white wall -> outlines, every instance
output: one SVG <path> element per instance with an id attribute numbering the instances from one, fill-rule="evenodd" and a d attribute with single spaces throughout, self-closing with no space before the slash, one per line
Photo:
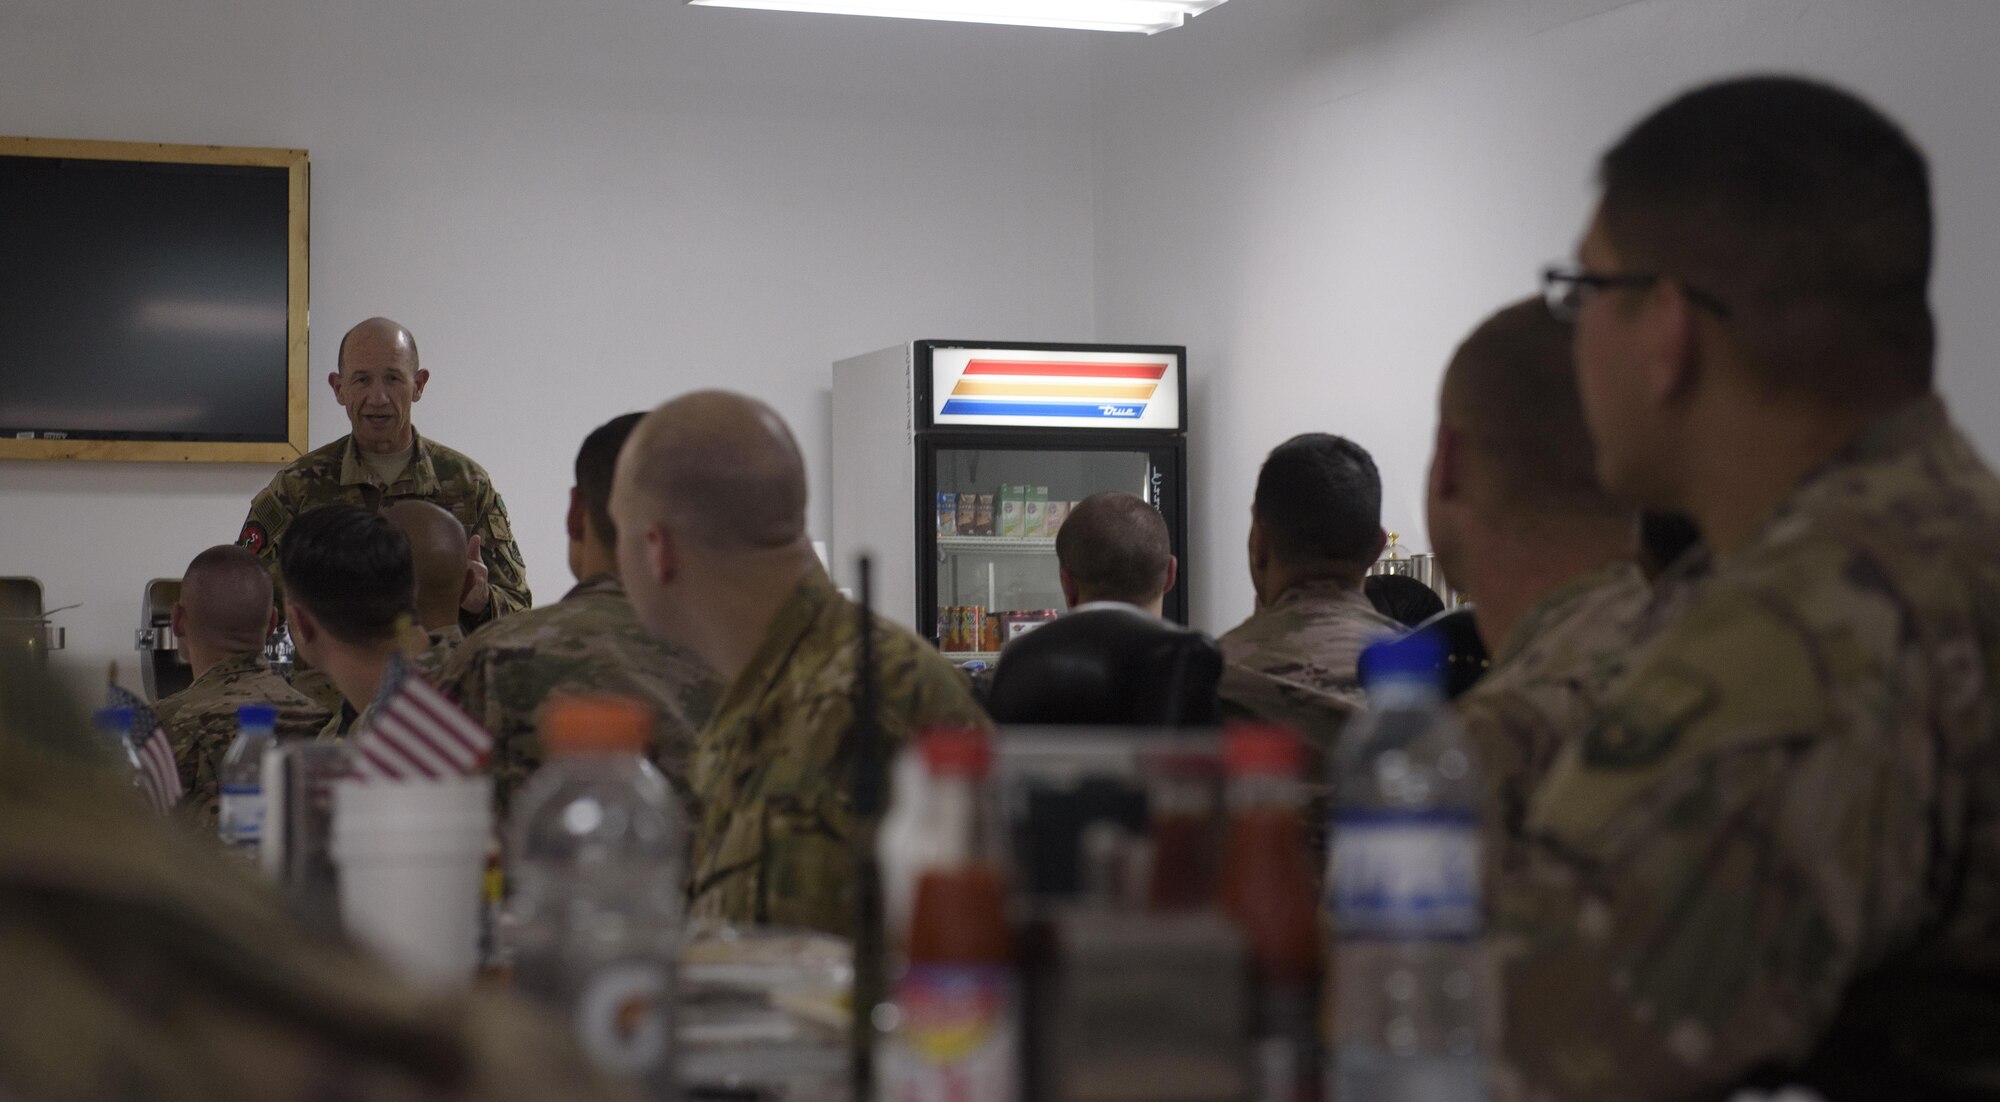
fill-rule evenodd
<path id="1" fill-rule="evenodd" d="M 1385 474 L 1385 523 L 1422 548 L 1422 500 L 1437 381 L 1450 350 L 1487 312 L 1533 291 L 1539 265 L 1568 255 L 1591 207 L 1594 158 L 1626 127 L 1677 90 L 1717 75 L 1773 69 L 1811 73 L 1856 87 L 1904 122 L 1933 158 L 1942 242 L 1934 298 L 1941 319 L 1943 389 L 1989 454 L 2000 442 L 2000 312 L 1990 302 L 2000 283 L 2000 128 L 1991 123 L 2000 83 L 1990 50 L 2000 39 L 2000 5 L 1973 0 L 1234 0 L 1186 27 L 1149 40 L 1100 42 L 1094 49 L 1098 322 L 1100 338 L 1187 342 L 1192 363 L 1195 621 L 1215 631 L 1234 625 L 1252 604 L 1241 551 L 1256 468 L 1270 446 L 1301 430 L 1342 432 L 1372 450 Z"/>
<path id="2" fill-rule="evenodd" d="M 0 134 L 297 147 L 312 152 L 312 443 L 347 431 L 324 383 L 341 331 L 371 313 L 393 315 L 417 332 L 433 385 L 416 412 L 419 429 L 483 461 L 507 500 L 541 601 L 567 588 L 561 521 L 575 446 L 596 423 L 694 387 L 727 386 L 767 397 L 789 419 L 815 467 L 813 528 L 826 533 L 827 384 L 832 360 L 923 335 L 1088 339 L 1093 330 L 1088 43 L 1071 33 L 683 8 L 679 0 L 451 0 L 415 5 L 386 0 L 201 0 L 165 5 L 122 0 L 7 0 L 0 4 Z M 0 462 L 0 573 L 40 576 L 51 604 L 86 603 L 57 619 L 69 628 L 68 667 L 81 677 L 120 657 L 133 684 L 131 637 L 145 580 L 176 575 L 197 550 L 236 537 L 249 499 L 276 468 Z"/>

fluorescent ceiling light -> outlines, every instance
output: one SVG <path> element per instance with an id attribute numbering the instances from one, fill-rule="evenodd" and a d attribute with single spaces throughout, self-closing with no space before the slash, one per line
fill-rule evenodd
<path id="1" fill-rule="evenodd" d="M 686 0 L 690 5 L 1003 24 L 1057 28 L 1133 32 L 1150 34 L 1182 26 L 1186 19 L 1217 7 L 1226 0 Z"/>

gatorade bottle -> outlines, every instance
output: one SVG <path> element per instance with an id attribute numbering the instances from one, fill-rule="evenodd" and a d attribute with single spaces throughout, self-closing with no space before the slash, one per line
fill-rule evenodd
<path id="1" fill-rule="evenodd" d="M 1227 838 L 1222 866 L 1221 899 L 1225 910 L 1246 936 L 1250 948 L 1254 998 L 1252 1018 L 1256 1051 L 1259 1102 L 1316 1102 L 1321 1089 L 1317 1055 L 1318 987 L 1322 966 L 1317 891 L 1306 837 L 1300 776 L 1305 764 L 1305 746 L 1288 728 L 1241 724 L 1224 732 L 1224 763 L 1227 770 Z"/>
<path id="2" fill-rule="evenodd" d="M 1006 914 L 1004 878 L 994 858 L 996 842 L 983 783 L 990 765 L 990 748 L 984 733 L 970 730 L 934 730 L 925 732 L 919 746 L 932 781 L 932 803 L 940 846 L 919 876 L 906 951 L 907 966 L 894 985 L 895 1028 L 887 1033 L 882 1068 L 887 1102 L 1016 1102 L 1020 1053 L 1011 941 Z"/>
<path id="3" fill-rule="evenodd" d="M 275 742 L 276 709 L 268 705 L 242 705 L 237 710 L 239 729 L 224 757 L 218 777 L 220 791 L 218 829 L 220 839 L 229 850 L 251 864 L 258 863 L 265 815 L 265 802 L 262 784 L 262 766 L 264 755 Z"/>
<path id="4" fill-rule="evenodd" d="M 1479 787 L 1464 731 L 1444 702 L 1443 643 L 1423 632 L 1368 648 L 1359 665 L 1370 706 L 1343 731 L 1337 756 L 1336 803 L 1332 818 L 1328 901 L 1336 943 L 1332 981 L 1335 1052 L 1329 1084 L 1333 1102 L 1480 1102 L 1488 1096 L 1480 886 Z"/>
<path id="5" fill-rule="evenodd" d="M 651 711 L 635 701 L 606 697 L 557 699 L 543 709 L 539 732 L 548 759 L 517 796 L 508 830 L 508 883 L 512 889 L 510 934 L 516 988 L 566 1018 L 581 1048 L 599 1071 L 630 1084 L 643 1098 L 659 1100 L 678 1098 L 674 1077 L 673 1040 L 675 966 L 683 916 L 682 898 L 687 830 L 682 809 L 665 779 L 646 757 L 652 721 Z"/>

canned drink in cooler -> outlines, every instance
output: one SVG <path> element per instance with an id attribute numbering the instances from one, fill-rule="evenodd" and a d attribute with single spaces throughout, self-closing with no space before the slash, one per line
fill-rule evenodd
<path id="1" fill-rule="evenodd" d="M 998 613 L 987 613 L 981 617 L 981 633 L 979 651 L 996 652 L 1001 649 L 1001 619 Z"/>

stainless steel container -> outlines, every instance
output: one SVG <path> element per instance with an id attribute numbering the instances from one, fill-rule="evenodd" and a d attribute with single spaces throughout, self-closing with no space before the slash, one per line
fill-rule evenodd
<path id="1" fill-rule="evenodd" d="M 141 664 L 143 686 L 150 700 L 156 701 L 188 687 L 192 680 L 191 668 L 179 651 L 172 627 L 172 611 L 179 598 L 181 582 L 179 578 L 157 578 L 147 583 L 142 595 L 140 627 L 135 633 L 135 647 L 143 656 Z"/>

